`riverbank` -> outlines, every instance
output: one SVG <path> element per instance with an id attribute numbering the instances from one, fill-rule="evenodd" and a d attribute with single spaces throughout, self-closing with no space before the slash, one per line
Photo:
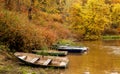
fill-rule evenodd
<path id="1" fill-rule="evenodd" d="M 120 40 L 120 35 L 105 35 L 107 36 L 102 36 L 102 39 L 105 40 Z"/>
<path id="2" fill-rule="evenodd" d="M 9 50 L 6 46 L 0 45 L 0 74 L 59 74 L 63 72 L 58 69 L 48 68 L 34 67 L 26 65 L 18 60 L 13 54 L 12 52 L 9 52 Z"/>
<path id="3" fill-rule="evenodd" d="M 61 69 L 63 70 L 59 69 L 47 68 L 34 67 L 28 66 L 24 64 L 21 62 L 20 62 L 16 59 L 13 58 L 15 57 L 9 58 L 9 56 L 6 56 L 5 53 L 1 52 L 0 55 L 1 59 L 0 57 L 0 74 L 82 74 L 90 72 L 88 73 L 93 74 L 110 74 L 114 73 L 119 74 L 120 72 L 120 54 L 116 54 L 116 50 L 115 52 L 114 49 L 117 50 L 116 48 L 119 48 L 118 51 L 120 48 L 120 41 L 118 40 L 112 40 L 108 41 L 87 41 L 79 42 L 80 45 L 81 43 L 86 46 L 89 47 L 89 50 L 87 54 L 79 55 L 81 54 L 69 54 L 68 57 L 70 61 L 69 65 L 67 69 Z M 77 58 L 77 62 L 76 60 Z"/>
<path id="4" fill-rule="evenodd" d="M 18 61 L 19 60 L 13 59 L 9 59 L 3 55 L 2 56 L 0 52 L 0 58 L 1 56 L 0 61 L 0 74 L 59 74 L 63 72 L 59 71 L 59 69 L 48 68 L 34 67 L 29 66 L 24 64 L 23 63 Z"/>

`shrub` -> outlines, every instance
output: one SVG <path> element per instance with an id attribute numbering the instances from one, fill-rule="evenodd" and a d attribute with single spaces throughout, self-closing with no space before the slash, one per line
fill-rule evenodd
<path id="1" fill-rule="evenodd" d="M 64 25 L 57 22 L 50 22 L 44 26 L 47 27 L 45 28 L 51 29 L 54 33 L 55 34 L 57 35 L 59 39 L 63 39 L 71 37 L 71 33 L 67 28 L 66 29 Z"/>
<path id="2" fill-rule="evenodd" d="M 44 43 L 45 43 L 50 46 L 51 44 L 52 46 L 52 42 L 53 44 L 58 38 L 56 34 L 55 34 L 53 30 L 52 32 L 52 30 L 47 28 L 43 28 L 42 32 L 41 30 L 42 34 L 40 34 L 44 37 L 44 41 L 43 39 Z"/>
<path id="3" fill-rule="evenodd" d="M 104 29 L 103 35 L 118 35 L 119 33 L 120 32 L 116 29 L 106 29 L 105 31 Z"/>
<path id="4" fill-rule="evenodd" d="M 0 13 L 0 41 L 3 42 L 6 46 L 7 44 L 9 48 L 13 51 L 15 50 L 16 51 L 31 51 L 33 49 L 48 49 L 48 46 L 52 45 L 54 43 L 59 39 L 61 38 L 65 39 L 63 38 L 68 38 L 70 35 L 70 33 L 68 29 L 67 29 L 61 24 L 57 22 L 53 21 L 49 22 L 51 21 L 45 21 L 44 25 L 38 25 L 38 22 L 36 26 L 35 21 L 40 21 L 38 20 L 29 21 L 27 17 L 27 16 L 23 14 L 19 14 L 19 13 L 6 10 L 1 10 Z M 45 14 L 44 17 L 46 16 Z M 44 20 L 46 20 L 45 18 Z"/>
<path id="5" fill-rule="evenodd" d="M 0 21 L 0 41 L 9 46 L 9 48 L 14 49 L 18 51 L 29 51 L 33 49 L 41 49 L 41 47 L 52 44 L 52 41 L 53 43 L 56 39 L 56 36 L 51 32 L 53 31 L 47 30 L 45 28 L 35 25 L 31 23 L 27 20 L 27 17 L 23 16 L 25 15 L 22 15 L 8 11 L 4 10 L 2 11 L 0 11 L 0 16 L 1 14 Z"/>

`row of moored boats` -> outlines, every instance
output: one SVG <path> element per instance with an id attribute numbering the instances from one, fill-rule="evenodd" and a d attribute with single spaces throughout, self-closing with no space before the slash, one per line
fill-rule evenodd
<path id="1" fill-rule="evenodd" d="M 49 67 L 66 68 L 68 66 L 69 60 L 67 56 L 69 52 L 70 54 L 71 52 L 74 53 L 83 53 L 87 51 L 89 49 L 86 47 L 80 47 L 66 46 L 60 46 L 56 49 L 58 50 L 35 50 L 31 51 L 34 53 L 31 53 L 17 52 L 13 54 L 22 62 L 29 65 L 34 66 Z"/>

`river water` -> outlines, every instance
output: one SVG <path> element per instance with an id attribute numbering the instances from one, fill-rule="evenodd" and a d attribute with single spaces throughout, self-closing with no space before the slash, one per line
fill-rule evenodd
<path id="1" fill-rule="evenodd" d="M 89 47 L 89 49 L 87 53 L 88 54 L 81 54 L 83 55 L 77 54 L 69 54 L 68 57 L 70 60 L 69 64 L 67 69 L 63 70 L 62 71 L 60 74 L 120 74 L 120 41 L 89 41 L 87 42 L 80 42 L 80 44 L 82 43 L 84 45 L 88 47 Z"/>

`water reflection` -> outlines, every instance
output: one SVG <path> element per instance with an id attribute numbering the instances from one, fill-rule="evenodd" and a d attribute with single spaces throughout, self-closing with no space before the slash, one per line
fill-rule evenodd
<path id="1" fill-rule="evenodd" d="M 106 46 L 120 46 L 120 40 L 104 40 L 106 41 L 102 41 L 102 44 Z"/>
<path id="2" fill-rule="evenodd" d="M 68 55 L 68 56 L 70 60 L 69 66 L 68 69 L 64 70 L 62 74 L 86 74 L 84 73 L 89 74 L 113 74 L 113 72 L 118 73 L 120 73 L 120 55 L 115 55 L 107 53 L 111 51 L 110 48 L 106 48 L 105 46 L 120 46 L 120 41 L 93 41 L 91 42 L 82 42 L 84 45 L 90 48 L 87 54 L 81 55 L 74 55 L 72 54 Z"/>
<path id="3" fill-rule="evenodd" d="M 110 51 L 109 54 L 120 55 L 120 46 L 104 46 L 105 48 L 109 48 Z"/>

